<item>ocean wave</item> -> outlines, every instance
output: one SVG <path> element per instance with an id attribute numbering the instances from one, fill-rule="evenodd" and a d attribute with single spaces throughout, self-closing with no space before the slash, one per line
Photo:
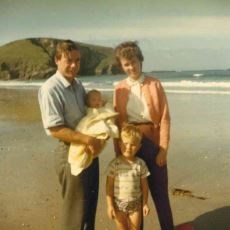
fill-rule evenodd
<path id="1" fill-rule="evenodd" d="M 92 84 L 91 82 L 86 82 L 82 83 L 84 87 L 86 87 Z"/>
<path id="2" fill-rule="evenodd" d="M 225 81 L 221 82 L 215 81 L 206 81 L 208 82 L 201 81 L 194 81 L 186 80 L 183 80 L 179 81 L 175 81 L 167 82 L 161 81 L 161 82 L 164 87 L 179 87 L 190 88 L 194 87 L 198 88 L 230 88 L 230 81 Z M 117 81 L 112 84 L 115 86 L 117 85 L 119 81 Z"/>
<path id="3" fill-rule="evenodd" d="M 213 90 L 184 90 L 178 89 L 180 90 L 175 89 L 175 90 L 165 88 L 165 92 L 167 93 L 174 94 L 204 94 L 221 95 L 230 95 L 230 91 Z M 89 87 L 85 87 L 86 89 L 87 90 L 96 89 L 102 92 L 110 92 L 112 93 L 114 89 L 112 88 L 108 88 L 104 89 L 106 88 Z"/>
<path id="4" fill-rule="evenodd" d="M 162 85 L 165 87 L 184 87 L 188 88 L 192 87 L 207 88 L 230 88 L 230 81 L 228 82 L 218 82 L 214 81 L 210 82 L 194 81 L 182 80 L 183 81 L 175 82 L 162 82 Z"/>
<path id="5" fill-rule="evenodd" d="M 226 89 L 230 88 L 230 82 L 201 82 L 195 81 L 181 80 L 183 81 L 173 82 L 162 82 L 163 87 L 164 86 L 166 93 L 179 94 L 205 94 L 226 95 L 230 95 L 230 91 L 226 90 Z M 0 81 L 0 88 L 14 88 L 18 89 L 23 88 L 23 89 L 30 88 L 37 88 L 41 86 L 44 82 L 44 81 L 10 81 Z M 112 93 L 117 82 L 115 80 L 115 82 L 108 84 L 100 84 L 88 82 L 83 82 L 84 87 L 88 90 L 93 89 L 97 89 L 103 92 L 110 92 Z M 186 88 L 190 88 L 187 91 Z M 209 90 L 209 89 L 213 89 L 213 90 Z M 215 87 L 216 90 L 214 90 Z"/>
<path id="6" fill-rule="evenodd" d="M 0 87 L 28 87 L 26 86 L 35 87 L 40 87 L 44 82 L 45 81 L 40 82 L 39 80 L 39 82 L 35 82 L 31 81 L 32 82 L 24 81 L 15 81 L 11 80 L 13 81 L 0 81 Z"/>
<path id="7" fill-rule="evenodd" d="M 88 91 L 89 90 L 96 89 L 103 92 L 113 92 L 114 88 L 105 88 L 91 87 L 86 87 L 84 88 Z"/>
<path id="8" fill-rule="evenodd" d="M 166 89 L 166 91 L 165 89 L 166 93 L 179 94 L 202 94 L 211 95 L 209 94 L 216 95 L 230 95 L 230 92 L 228 91 L 211 90 L 170 90 Z"/>
<path id="9" fill-rule="evenodd" d="M 163 81 L 161 82 L 164 87 L 193 87 L 212 88 L 230 88 L 230 81 L 224 81 L 220 82 L 216 81 L 210 81 L 206 82 L 198 81 L 180 80 L 182 81 L 177 81 L 165 82 Z M 11 80 L 13 81 L 0 81 L 0 87 L 9 86 L 40 86 L 45 82 L 43 81 L 15 81 Z M 86 87 L 93 85 L 95 86 L 98 84 L 102 84 L 104 83 L 85 82 L 83 82 L 83 85 Z M 107 81 L 109 82 L 104 82 L 105 85 L 111 85 L 116 86 L 118 83 L 118 81 L 113 81 L 115 82 Z"/>

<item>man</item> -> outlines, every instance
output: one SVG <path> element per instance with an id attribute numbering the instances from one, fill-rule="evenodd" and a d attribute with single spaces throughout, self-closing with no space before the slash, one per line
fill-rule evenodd
<path id="1" fill-rule="evenodd" d="M 87 145 L 86 153 L 95 154 L 101 147 L 101 142 L 94 138 L 74 130 L 79 121 L 85 114 L 85 90 L 80 81 L 75 78 L 80 68 L 80 54 L 79 47 L 73 42 L 68 40 L 59 43 L 56 48 L 55 61 L 57 68 L 57 72 L 46 81 L 40 89 L 38 95 L 39 103 L 42 117 L 43 125 L 47 134 L 59 139 L 59 145 L 55 153 L 55 164 L 60 183 L 62 187 L 63 207 L 61 219 L 61 229 L 70 230 L 93 230 L 94 228 L 97 203 L 98 198 L 99 176 L 99 165 L 98 158 L 95 158 L 92 164 L 80 174 L 76 176 L 71 175 L 70 166 L 67 160 L 69 147 L 70 143 L 73 142 Z"/>

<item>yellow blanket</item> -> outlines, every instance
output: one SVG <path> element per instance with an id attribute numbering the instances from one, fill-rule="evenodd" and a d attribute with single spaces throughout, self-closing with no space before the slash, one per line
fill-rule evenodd
<path id="1" fill-rule="evenodd" d="M 109 137 L 118 138 L 119 134 L 117 126 L 113 123 L 113 118 L 119 114 L 115 112 L 110 108 L 106 107 L 103 107 L 98 109 L 94 108 L 87 108 L 87 115 L 80 121 L 75 130 L 90 136 L 92 136 L 102 140 L 107 140 Z M 70 164 L 71 168 L 71 174 L 76 176 L 82 172 L 86 168 L 91 164 L 94 157 L 98 156 L 99 153 L 95 156 L 86 153 L 85 150 L 86 145 L 82 144 L 71 143 L 69 151 L 68 160 Z"/>

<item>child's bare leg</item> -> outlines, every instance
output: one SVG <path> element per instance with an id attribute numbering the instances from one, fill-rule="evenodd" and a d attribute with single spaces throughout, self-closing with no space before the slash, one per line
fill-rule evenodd
<path id="1" fill-rule="evenodd" d="M 129 230 L 128 225 L 128 218 L 127 214 L 121 211 L 116 211 L 115 224 L 116 222 L 117 230 Z"/>
<path id="2" fill-rule="evenodd" d="M 140 230 L 141 221 L 142 217 L 142 213 L 140 209 L 139 211 L 136 211 L 131 214 L 128 215 L 129 225 L 129 230 Z"/>

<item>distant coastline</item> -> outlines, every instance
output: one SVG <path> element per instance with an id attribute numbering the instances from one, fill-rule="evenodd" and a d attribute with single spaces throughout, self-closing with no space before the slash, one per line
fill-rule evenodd
<path id="1" fill-rule="evenodd" d="M 0 80 L 13 80 L 17 79 L 22 80 L 26 80 L 45 79 L 51 76 L 56 70 L 56 66 L 54 62 L 54 55 L 56 46 L 60 39 L 46 38 L 28 38 L 11 42 L 0 47 Z M 80 46 L 81 56 L 81 68 L 79 74 L 83 76 L 88 75 L 116 74 L 120 73 L 120 71 L 115 64 L 113 56 L 113 48 L 107 47 L 99 46 L 76 42 Z"/>

